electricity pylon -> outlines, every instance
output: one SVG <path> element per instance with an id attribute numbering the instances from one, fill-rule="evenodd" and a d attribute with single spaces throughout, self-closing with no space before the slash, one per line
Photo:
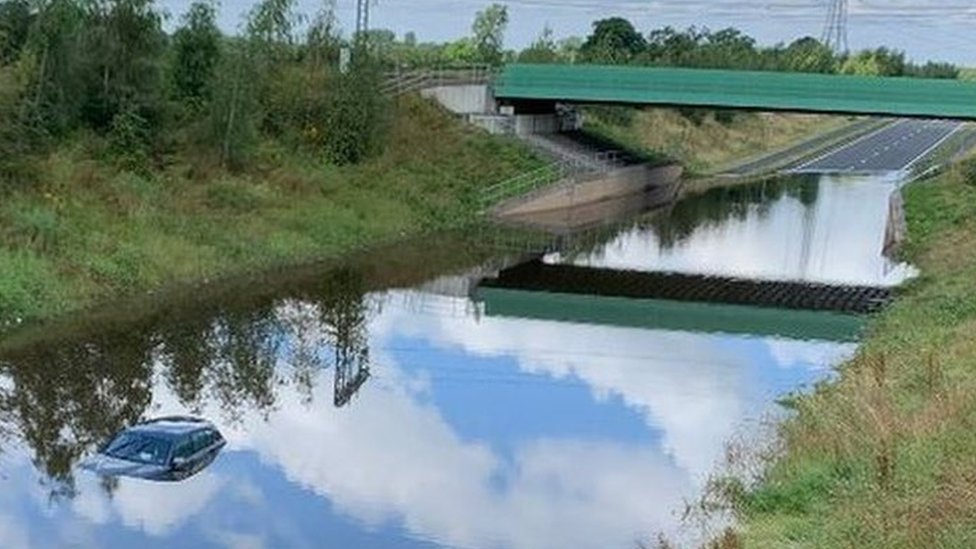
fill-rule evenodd
<path id="1" fill-rule="evenodd" d="M 849 0 L 827 0 L 830 2 L 828 10 L 828 14 L 822 36 L 822 43 L 829 47 L 836 53 L 843 53 L 848 51 L 848 32 L 847 28 L 848 16 Z"/>
<path id="2" fill-rule="evenodd" d="M 372 0 L 357 0 L 356 15 L 356 37 L 359 39 L 364 39 L 369 28 L 369 18 L 370 4 Z"/>

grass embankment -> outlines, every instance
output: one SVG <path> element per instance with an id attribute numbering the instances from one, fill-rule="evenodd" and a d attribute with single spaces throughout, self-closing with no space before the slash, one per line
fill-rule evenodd
<path id="1" fill-rule="evenodd" d="M 419 98 L 406 98 L 397 106 L 386 149 L 381 155 L 362 164 L 342 167 L 268 143 L 260 148 L 247 174 L 232 174 L 217 168 L 207 169 L 187 153 L 164 159 L 165 168 L 148 175 L 121 170 L 105 159 L 103 140 L 86 134 L 41 160 L 38 186 L 5 194 L 0 205 L 0 328 L 14 319 L 44 317 L 88 306 L 102 299 L 155 289 L 168 284 L 222 276 L 272 266 L 338 255 L 363 245 L 461 223 L 472 218 L 480 187 L 536 166 L 539 162 L 512 140 L 492 137 L 466 127 Z"/>
<path id="2" fill-rule="evenodd" d="M 934 180 L 911 185 L 905 193 L 910 240 L 904 254 L 921 269 L 921 277 L 909 284 L 892 306 L 872 322 L 868 336 L 856 358 L 841 367 L 839 379 L 795 400 L 796 415 L 778 427 L 781 446 L 755 489 L 727 491 L 742 517 L 746 547 L 857 547 L 861 548 L 976 547 L 976 246 L 976 171 L 970 163 Z"/>
<path id="3" fill-rule="evenodd" d="M 729 118 L 721 122 L 711 113 L 696 113 L 699 117 L 684 115 L 674 109 L 646 109 L 627 114 L 611 109 L 602 112 L 596 109 L 586 120 L 588 129 L 634 150 L 641 151 L 653 157 L 662 157 L 682 163 L 692 174 L 708 174 L 762 154 L 776 151 L 803 139 L 841 126 L 850 122 L 844 117 L 820 115 L 752 113 L 722 113 Z"/>

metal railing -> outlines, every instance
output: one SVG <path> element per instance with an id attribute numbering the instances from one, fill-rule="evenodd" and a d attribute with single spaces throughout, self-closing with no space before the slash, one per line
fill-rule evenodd
<path id="1" fill-rule="evenodd" d="M 450 65 L 403 70 L 399 69 L 388 73 L 380 89 L 383 94 L 396 96 L 432 87 L 454 85 L 477 84 L 488 84 L 495 75 L 496 67 L 484 64 L 474 64 L 472 65 Z"/>
<path id="2" fill-rule="evenodd" d="M 567 155 L 554 162 L 485 188 L 479 198 L 479 207 L 484 212 L 506 200 L 519 197 L 530 198 L 534 192 L 559 184 L 576 185 L 624 166 L 625 152 L 613 150 L 600 152 L 589 155 Z"/>

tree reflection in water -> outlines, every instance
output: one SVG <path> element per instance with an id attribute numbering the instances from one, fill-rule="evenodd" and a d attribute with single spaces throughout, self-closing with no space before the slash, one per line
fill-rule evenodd
<path id="1" fill-rule="evenodd" d="M 196 413 L 215 402 L 228 422 L 240 422 L 247 411 L 259 411 L 265 418 L 274 410 L 278 390 L 295 385 L 311 405 L 319 370 L 335 367 L 335 406 L 345 406 L 369 376 L 368 324 L 369 312 L 367 289 L 361 271 L 345 268 L 329 272 L 319 285 L 286 295 L 222 304 L 218 308 L 192 310 L 166 318 L 96 334 L 95 328 L 53 344 L 46 342 L 0 355 L 0 376 L 7 378 L 0 386 L 0 434 L 8 444 L 25 444 L 30 450 L 34 464 L 53 498 L 75 497 L 74 464 L 120 430 L 152 415 L 153 382 L 165 383 L 183 405 Z M 110 495 L 114 484 L 102 483 Z"/>

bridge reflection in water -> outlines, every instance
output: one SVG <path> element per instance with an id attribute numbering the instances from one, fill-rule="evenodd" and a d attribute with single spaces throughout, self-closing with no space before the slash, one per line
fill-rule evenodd
<path id="1" fill-rule="evenodd" d="M 429 237 L 415 249 L 403 244 L 344 264 L 296 269 L 275 277 L 195 291 L 160 305 L 130 304 L 106 313 L 16 334 L 0 343 L 0 466 L 4 477 L 0 505 L 0 540 L 38 539 L 41 546 L 68 546 L 94 539 L 99 547 L 214 545 L 243 536 L 270 546 L 319 545 L 323 539 L 345 540 L 347 546 L 542 549 L 622 546 L 681 530 L 674 511 L 696 497 L 729 441 L 768 411 L 775 398 L 828 377 L 832 365 L 853 353 L 862 317 L 834 313 L 490 288 L 484 285 L 468 298 L 489 270 L 509 268 L 528 252 L 551 267 L 596 265 L 627 234 L 664 234 L 664 214 L 653 212 L 620 226 L 592 227 L 582 233 L 537 236 L 526 248 L 499 251 L 493 241 Z M 214 421 L 228 441 L 225 451 L 207 470 L 177 487 L 150 487 L 126 480 L 106 485 L 75 472 L 76 463 L 114 433 L 144 417 L 195 412 Z M 813 202 L 810 189 L 775 185 L 700 198 L 706 204 L 674 206 L 676 228 L 653 253 L 693 255 L 692 244 L 728 228 L 766 224 L 784 207 Z M 643 260 L 651 252 L 646 248 L 620 255 Z"/>

